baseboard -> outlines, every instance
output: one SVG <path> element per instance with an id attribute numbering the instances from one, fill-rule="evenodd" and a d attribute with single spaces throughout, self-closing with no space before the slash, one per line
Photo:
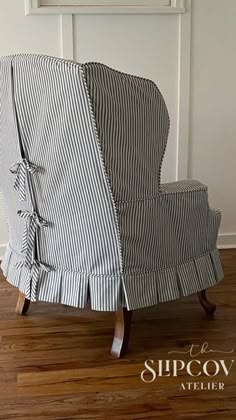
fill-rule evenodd
<path id="1" fill-rule="evenodd" d="M 2 260 L 7 246 L 7 244 L 0 244 L 0 260 Z"/>
<path id="2" fill-rule="evenodd" d="M 236 248 L 236 233 L 220 233 L 218 236 L 218 238 L 217 245 L 219 249 L 225 249 Z"/>

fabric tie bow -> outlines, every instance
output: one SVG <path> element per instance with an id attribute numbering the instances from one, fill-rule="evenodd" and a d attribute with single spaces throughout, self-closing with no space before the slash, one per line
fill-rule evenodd
<path id="1" fill-rule="evenodd" d="M 47 272 L 47 273 L 51 271 L 50 267 L 42 263 L 37 260 L 34 260 L 33 264 L 31 264 L 30 271 L 30 276 L 25 289 L 25 296 L 33 302 L 37 301 L 37 290 L 40 271 L 41 270 Z M 15 263 L 16 268 L 21 268 L 26 264 L 22 261 Z"/>
<path id="2" fill-rule="evenodd" d="M 20 210 L 17 213 L 19 216 L 26 219 L 26 223 L 23 236 L 22 247 L 21 251 L 26 254 L 25 255 L 25 263 L 26 267 L 30 268 L 32 264 L 33 253 L 34 249 L 35 239 L 37 227 L 42 228 L 46 227 L 48 226 L 48 222 L 38 215 L 35 211 L 31 213 L 31 212 Z"/>
<path id="3" fill-rule="evenodd" d="M 26 199 L 26 191 L 25 187 L 26 181 L 26 175 L 27 171 L 32 174 L 36 173 L 38 171 L 38 167 L 35 165 L 29 162 L 25 159 L 23 159 L 11 165 L 9 169 L 11 173 L 16 174 L 16 177 L 13 185 L 15 189 L 19 191 L 19 195 L 20 201 L 25 201 Z"/>

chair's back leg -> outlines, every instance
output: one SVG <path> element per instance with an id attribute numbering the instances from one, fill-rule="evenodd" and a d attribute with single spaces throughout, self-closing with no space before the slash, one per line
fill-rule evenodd
<path id="1" fill-rule="evenodd" d="M 203 291 L 198 292 L 198 297 L 201 304 L 204 309 L 208 314 L 212 314 L 214 313 L 216 309 L 216 305 L 208 301 L 206 294 L 206 290 L 201 290 Z"/>
<path id="2" fill-rule="evenodd" d="M 30 300 L 27 299 L 23 293 L 19 292 L 18 300 L 17 303 L 15 311 L 19 314 L 22 315 L 26 314 L 29 308 L 30 304 Z"/>
<path id="3" fill-rule="evenodd" d="M 129 311 L 125 308 L 120 308 L 120 309 L 116 311 L 116 317 L 115 328 L 114 337 L 111 350 L 111 354 L 116 357 L 120 358 L 122 356 L 126 353 L 128 347 L 130 330 L 132 315 L 132 311 Z"/>

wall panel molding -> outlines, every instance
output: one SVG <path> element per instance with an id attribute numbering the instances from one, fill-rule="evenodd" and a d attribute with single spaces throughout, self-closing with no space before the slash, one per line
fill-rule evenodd
<path id="1" fill-rule="evenodd" d="M 150 1 L 149 5 L 143 1 L 127 0 L 127 2 L 124 0 L 124 5 L 118 6 L 114 0 L 108 0 L 104 3 L 104 0 L 100 0 L 100 6 L 90 5 L 86 5 L 86 0 L 82 2 L 78 0 L 79 5 L 71 5 L 71 3 L 76 3 L 68 0 L 58 0 L 55 5 L 50 5 L 50 0 L 44 0 L 43 2 L 39 0 L 25 0 L 25 11 L 26 15 L 58 14 L 112 14 L 116 13 L 121 14 L 148 14 L 168 14 L 185 13 L 185 0 L 170 0 L 169 5 L 165 1 L 155 0 Z M 90 0 L 90 4 L 97 4 Z M 143 3 L 143 5 L 137 5 Z M 106 4 L 108 6 L 102 4 Z"/>
<path id="2" fill-rule="evenodd" d="M 177 115 L 177 142 L 176 165 L 176 180 L 179 180 L 188 178 L 189 144 L 189 130 L 190 108 L 190 75 L 191 57 L 190 53 L 191 49 L 191 0 L 186 0 L 186 13 L 179 16 L 179 34 L 178 57 L 178 92 Z"/>
<path id="3" fill-rule="evenodd" d="M 60 26 L 61 34 L 60 32 L 61 38 L 61 58 L 72 60 L 74 59 L 74 46 L 73 25 L 73 15 L 71 14 L 67 14 L 65 15 L 61 15 L 60 18 L 60 22 L 61 28 Z"/>

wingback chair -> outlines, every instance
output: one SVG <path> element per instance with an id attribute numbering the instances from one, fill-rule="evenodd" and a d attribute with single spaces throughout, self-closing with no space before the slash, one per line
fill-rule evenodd
<path id="1" fill-rule="evenodd" d="M 158 88 L 152 81 L 120 72 L 98 63 L 80 64 L 46 56 L 23 54 L 0 58 L 0 174 L 1 190 L 5 199 L 9 230 L 9 241 L 2 263 L 3 273 L 10 283 L 19 289 L 17 313 L 26 313 L 30 302 L 43 301 L 85 308 L 88 303 L 95 311 L 117 311 L 112 353 L 119 358 L 127 349 L 132 311 L 196 293 L 206 311 L 214 312 L 215 306 L 208 301 L 204 291 L 222 279 L 223 273 L 216 244 L 221 214 L 209 207 L 207 187 L 198 181 L 189 180 L 160 184 L 160 173 L 169 131 L 169 117 L 165 102 Z"/>

